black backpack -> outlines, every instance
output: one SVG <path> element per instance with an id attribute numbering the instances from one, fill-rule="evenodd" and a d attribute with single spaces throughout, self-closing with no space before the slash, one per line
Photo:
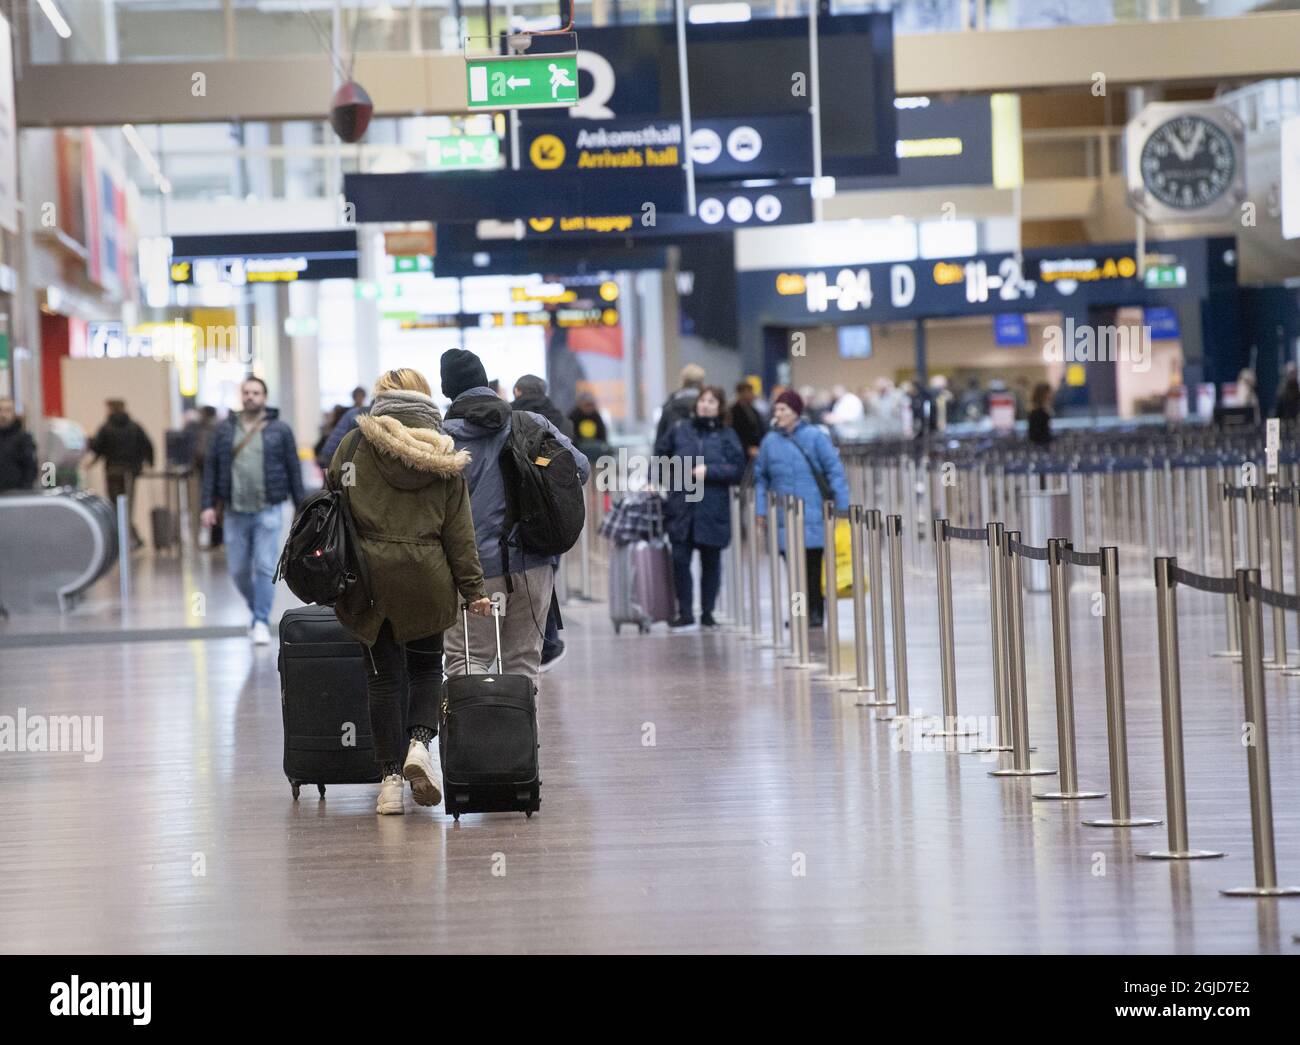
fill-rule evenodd
<path id="1" fill-rule="evenodd" d="M 573 453 L 549 428 L 539 424 L 524 412 L 512 412 L 511 430 L 500 456 L 507 496 L 507 523 L 502 536 L 503 571 L 507 572 L 507 535 L 513 527 L 514 542 L 533 555 L 550 556 L 564 554 L 576 544 L 585 523 L 586 511 L 583 487 Z"/>
<path id="2" fill-rule="evenodd" d="M 374 604 L 368 571 L 362 554 L 349 508 L 346 483 L 340 491 L 326 487 L 307 498 L 296 513 L 277 568 L 275 580 L 284 579 L 291 592 L 303 602 L 331 607 L 361 583 Z M 344 463 L 351 463 L 362 437 L 358 430 L 347 437 L 353 440 Z"/>

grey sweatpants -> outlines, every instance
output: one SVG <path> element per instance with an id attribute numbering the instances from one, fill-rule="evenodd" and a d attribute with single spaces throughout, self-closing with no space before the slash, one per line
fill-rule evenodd
<path id="1" fill-rule="evenodd" d="M 485 593 L 504 608 L 500 619 L 503 666 L 500 673 L 526 675 L 536 684 L 539 677 L 541 652 L 554 581 L 554 569 L 548 564 L 510 574 L 514 592 L 506 593 L 506 578 L 502 576 L 485 579 Z M 472 674 L 495 671 L 496 644 L 494 618 L 470 615 L 469 620 L 469 648 Z M 466 673 L 464 625 L 462 614 L 443 636 L 446 673 L 449 678 Z"/>

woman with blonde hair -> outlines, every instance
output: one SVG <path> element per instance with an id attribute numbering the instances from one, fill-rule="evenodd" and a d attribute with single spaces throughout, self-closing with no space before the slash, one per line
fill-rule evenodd
<path id="1" fill-rule="evenodd" d="M 370 578 L 369 591 L 354 590 L 335 607 L 339 620 L 366 648 L 369 709 L 376 751 L 383 777 L 376 812 L 396 815 L 404 812 L 404 779 L 410 781 L 415 803 L 430 807 L 441 801 L 441 774 L 428 746 L 437 733 L 443 672 L 442 633 L 458 618 L 462 598 L 477 615 L 490 615 L 491 603 L 485 596 L 464 471 L 470 459 L 443 430 L 441 414 L 432 398 L 429 384 L 418 371 L 406 368 L 385 372 L 376 383 L 370 412 L 357 417 L 357 431 L 347 434 L 335 452 L 328 471 L 332 487 L 348 486 L 348 502 Z"/>

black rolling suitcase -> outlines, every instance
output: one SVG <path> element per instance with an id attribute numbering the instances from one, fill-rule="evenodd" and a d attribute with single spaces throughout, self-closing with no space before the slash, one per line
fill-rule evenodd
<path id="1" fill-rule="evenodd" d="M 463 609 L 465 620 L 465 650 L 467 674 L 445 680 L 439 740 L 445 810 L 458 820 L 461 813 L 524 811 L 529 818 L 541 806 L 535 684 L 524 675 L 469 674 L 468 613 Z M 494 603 L 498 672 L 502 666 L 499 613 Z"/>
<path id="2" fill-rule="evenodd" d="M 285 741 L 283 767 L 297 800 L 301 784 L 316 784 L 323 798 L 326 784 L 377 783 L 381 778 L 370 725 L 363 646 L 346 632 L 331 607 L 309 606 L 286 611 L 279 623 L 280 647 L 278 661 L 282 690 L 282 709 Z"/>

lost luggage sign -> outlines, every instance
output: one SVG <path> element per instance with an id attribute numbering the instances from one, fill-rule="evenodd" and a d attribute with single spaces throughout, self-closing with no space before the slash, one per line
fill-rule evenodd
<path id="1" fill-rule="evenodd" d="M 469 110 L 571 107 L 578 103 L 577 53 L 572 52 L 534 57 L 504 56 L 481 58 L 467 58 L 467 101 Z"/>

